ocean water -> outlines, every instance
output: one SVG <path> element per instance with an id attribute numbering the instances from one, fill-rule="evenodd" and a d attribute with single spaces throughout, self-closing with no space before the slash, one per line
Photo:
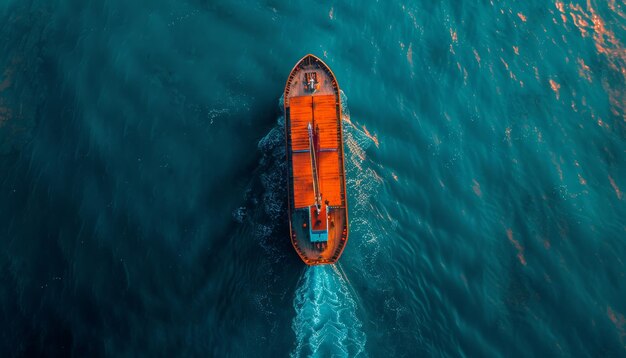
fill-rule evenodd
<path id="1" fill-rule="evenodd" d="M 626 356 L 626 4 L 623 0 L 523 1 L 328 1 L 0 0 L 0 357 L 42 356 L 375 357 Z M 351 229 L 349 242 L 337 266 L 304 267 L 288 242 L 282 93 L 290 68 L 308 52 L 320 56 L 333 70 L 343 91 L 347 184 Z"/>

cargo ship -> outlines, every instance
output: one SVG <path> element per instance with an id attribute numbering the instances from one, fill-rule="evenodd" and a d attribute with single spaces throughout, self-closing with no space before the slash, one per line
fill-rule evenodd
<path id="1" fill-rule="evenodd" d="M 333 264 L 339 259 L 347 242 L 348 236 L 348 220 L 342 123 L 342 112 L 339 86 L 333 73 L 323 61 L 310 53 L 300 60 L 291 71 L 286 84 L 284 94 L 285 130 L 288 177 L 288 200 L 291 243 L 302 260 L 308 265 Z"/>

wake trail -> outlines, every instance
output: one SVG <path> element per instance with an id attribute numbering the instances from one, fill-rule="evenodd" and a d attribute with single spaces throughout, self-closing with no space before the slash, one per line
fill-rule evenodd
<path id="1" fill-rule="evenodd" d="M 296 345 L 290 357 L 366 357 L 365 350 L 366 337 L 362 329 L 362 324 L 356 314 L 357 304 L 347 281 L 337 266 L 333 265 L 310 266 L 304 271 L 295 294 L 294 307 L 296 314 L 292 323 L 292 328 L 296 336 Z"/>

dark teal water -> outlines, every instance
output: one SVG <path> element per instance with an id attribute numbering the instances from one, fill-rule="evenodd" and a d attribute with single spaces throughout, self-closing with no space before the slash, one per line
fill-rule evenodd
<path id="1" fill-rule="evenodd" d="M 411 357 L 573 356 L 626 357 L 626 4 L 623 0 L 551 1 L 325 1 L 1 0 L 0 11 L 0 356 L 208 356 L 223 357 L 328 356 Z M 343 91 L 351 238 L 338 266 L 305 268 L 289 245 L 285 209 L 286 183 L 280 99 L 289 70 L 306 53 L 318 54 L 332 67 Z"/>

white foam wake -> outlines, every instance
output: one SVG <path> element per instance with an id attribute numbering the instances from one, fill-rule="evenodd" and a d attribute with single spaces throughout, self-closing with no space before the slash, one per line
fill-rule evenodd
<path id="1" fill-rule="evenodd" d="M 366 337 L 362 330 L 362 324 L 356 315 L 357 307 L 356 302 L 352 295 L 349 284 L 335 265 L 324 265 L 307 268 L 300 280 L 298 288 L 295 293 L 294 306 L 296 314 L 292 324 L 292 328 L 296 336 L 296 345 L 291 355 L 293 357 L 364 357 Z"/>

